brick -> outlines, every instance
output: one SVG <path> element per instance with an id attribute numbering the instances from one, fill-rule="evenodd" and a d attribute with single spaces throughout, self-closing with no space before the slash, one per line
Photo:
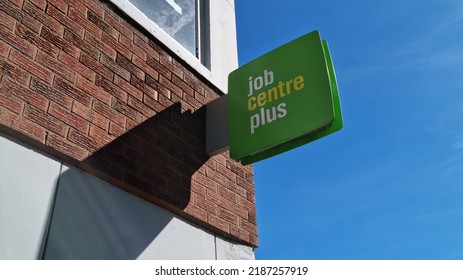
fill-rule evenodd
<path id="1" fill-rule="evenodd" d="M 25 103 L 34 105 L 37 108 L 45 111 L 48 106 L 48 100 L 43 96 L 27 89 L 8 79 L 3 78 L 0 87 L 0 94 L 8 96 L 14 96 L 14 97 L 24 101 Z"/>
<path id="2" fill-rule="evenodd" d="M 101 18 L 105 17 L 104 16 L 105 9 L 100 5 L 102 4 L 96 4 L 102 2 L 91 0 L 78 0 L 82 3 L 93 13 Z"/>
<path id="3" fill-rule="evenodd" d="M 14 50 L 10 51 L 9 59 L 16 64 L 26 71 L 30 72 L 33 75 L 45 81 L 50 82 L 51 82 L 53 76 L 51 72 L 43 67 L 42 66 L 26 57 L 22 54 Z"/>
<path id="4" fill-rule="evenodd" d="M 113 84 L 112 82 L 100 76 L 97 76 L 95 80 L 95 84 L 103 89 L 107 92 L 112 96 L 124 101 L 127 101 L 128 97 L 127 93 Z"/>
<path id="5" fill-rule="evenodd" d="M 75 114 L 74 114 L 63 107 L 53 102 L 51 102 L 49 107 L 48 109 L 48 113 L 56 118 L 61 120 L 66 124 L 74 128 L 79 131 L 84 132 L 82 133 L 87 133 L 88 129 L 89 129 L 89 125 L 88 121 L 87 121 L 81 117 Z"/>
<path id="6" fill-rule="evenodd" d="M 192 97 L 194 97 L 194 89 L 187 84 L 176 75 L 172 75 L 172 82 L 178 86 L 186 93 Z"/>
<path id="7" fill-rule="evenodd" d="M 74 86 L 68 83 L 62 79 L 58 77 L 55 77 L 53 84 L 54 89 L 60 91 L 73 99 L 78 101 L 83 104 L 89 107 L 91 103 L 91 96 L 86 93 L 80 90 Z"/>
<path id="8" fill-rule="evenodd" d="M 165 77 L 163 75 L 159 75 L 159 83 L 166 88 L 171 92 L 178 96 L 179 98 L 183 98 L 182 91 L 182 90 Z"/>
<path id="9" fill-rule="evenodd" d="M 241 218 L 240 221 L 240 227 L 247 231 L 248 232 L 257 235 L 257 229 L 256 225 L 251 223 L 245 219 Z"/>
<path id="10" fill-rule="evenodd" d="M 67 132 L 68 127 L 63 122 L 41 110 L 34 107 L 30 105 L 26 105 L 24 115 L 27 119 L 61 136 L 64 137 Z"/>
<path id="11" fill-rule="evenodd" d="M 248 211 L 240 206 L 240 205 L 232 203 L 229 203 L 228 208 L 229 211 L 235 214 L 241 219 L 249 220 L 248 219 Z"/>
<path id="12" fill-rule="evenodd" d="M 171 95 L 170 91 L 158 82 L 157 79 L 154 78 L 149 75 L 146 75 L 145 82 L 146 84 L 152 88 L 157 92 L 165 97 L 170 100 L 171 99 Z M 162 104 L 165 105 L 172 104 L 169 102 L 166 104 Z"/>
<path id="13" fill-rule="evenodd" d="M 0 73 L 19 83 L 23 85 L 27 85 L 29 82 L 30 75 L 25 71 L 18 67 L 10 63 L 9 63 L 4 59 L 0 57 Z"/>
<path id="14" fill-rule="evenodd" d="M 69 67 L 75 70 L 75 72 L 79 74 L 79 76 L 83 77 L 90 81 L 94 81 L 96 76 L 95 72 L 82 63 L 77 59 L 69 55 L 64 52 L 60 52 L 59 57 L 58 55 L 58 60 L 68 67 Z"/>
<path id="15" fill-rule="evenodd" d="M 212 90 L 210 89 L 205 89 L 204 94 L 204 96 L 208 99 L 213 100 L 219 97 L 219 95 Z"/>
<path id="16" fill-rule="evenodd" d="M 128 99 L 128 106 L 129 106 L 137 111 L 143 115 L 147 118 L 149 118 L 155 115 L 157 113 L 151 107 L 147 106 L 150 103 L 143 102 L 143 103 L 137 99 L 130 96 Z"/>
<path id="17" fill-rule="evenodd" d="M 173 105 L 174 104 L 173 101 L 172 101 L 167 97 L 163 95 L 158 95 L 159 103 L 160 103 L 166 108 L 167 108 Z"/>
<path id="18" fill-rule="evenodd" d="M 76 76 L 75 72 L 65 65 L 54 58 L 50 56 L 39 51 L 37 54 L 36 61 L 42 65 L 49 69 L 56 74 L 60 76 L 68 81 L 72 83 L 76 80 Z"/>
<path id="19" fill-rule="evenodd" d="M 255 197 L 253 193 L 247 191 L 246 194 L 247 201 L 252 202 L 250 203 L 255 203 Z"/>
<path id="20" fill-rule="evenodd" d="M 254 193 L 254 188 L 253 184 L 247 181 L 247 180 L 240 177 L 237 177 L 237 184 L 242 187 L 248 191 L 252 193 Z"/>
<path id="21" fill-rule="evenodd" d="M 3 107 L 19 115 L 20 115 L 23 107 L 23 101 L 22 101 L 13 95 L 11 94 L 6 94 L 7 93 L 0 89 L 0 107 Z"/>
<path id="22" fill-rule="evenodd" d="M 90 10 L 87 13 L 87 17 L 88 21 L 93 23 L 94 25 L 98 27 L 98 29 L 106 33 L 112 37 L 112 38 L 117 39 L 119 36 L 119 32 L 110 25 L 107 23 L 103 21 L 103 19 Z M 94 26 L 93 29 L 95 29 Z"/>
<path id="23" fill-rule="evenodd" d="M 76 130 L 72 128 L 70 128 L 68 135 L 68 140 L 82 148 L 83 148 L 91 153 L 95 152 L 100 148 L 96 142 L 95 141 L 95 140 Z"/>
<path id="24" fill-rule="evenodd" d="M 124 178 L 124 182 L 144 192 L 145 193 L 149 194 L 153 194 L 156 192 L 156 188 L 154 184 L 151 183 L 146 181 L 138 176 L 133 174 L 129 172 L 125 172 Z"/>
<path id="25" fill-rule="evenodd" d="M 97 142 L 99 146 L 104 146 L 110 143 L 114 140 L 114 137 L 108 133 L 108 131 L 99 127 L 94 125 L 90 125 L 89 136 L 93 138 Z"/>
<path id="26" fill-rule="evenodd" d="M 197 91 L 195 91 L 194 94 L 194 99 L 198 101 L 202 106 L 203 104 L 203 106 L 207 104 L 211 101 L 212 101 L 212 100 L 205 98 L 202 94 Z"/>
<path id="27" fill-rule="evenodd" d="M 165 53 L 162 53 L 160 57 L 160 63 L 166 67 L 171 72 L 175 75 L 176 75 L 182 79 L 183 77 L 183 70 L 181 66 L 177 63 L 175 66 L 174 61 L 170 55 L 166 55 Z"/>
<path id="28" fill-rule="evenodd" d="M 81 13 L 79 12 L 71 6 L 69 9 L 68 14 L 67 14 L 69 18 L 73 20 L 78 24 L 84 28 L 85 32 L 86 33 L 90 32 L 91 33 L 95 36 L 99 38 L 101 38 L 102 30 L 98 28 L 95 28 L 95 25 L 90 21 Z"/>
<path id="29" fill-rule="evenodd" d="M 234 236 L 235 236 L 241 240 L 245 242 L 249 242 L 250 238 L 250 233 L 244 230 L 238 226 L 236 225 L 230 225 L 230 233 Z"/>
<path id="30" fill-rule="evenodd" d="M 45 143 L 46 131 L 44 128 L 18 115 L 13 113 L 6 109 L 0 106 L 0 120 L 2 124 L 20 132 L 42 143 Z"/>
<path id="31" fill-rule="evenodd" d="M 216 171 L 213 170 L 209 168 L 206 168 L 206 173 L 207 177 L 211 179 L 216 182 L 222 186 L 226 187 L 227 185 L 227 178 L 221 174 Z"/>
<path id="32" fill-rule="evenodd" d="M 84 78 L 79 76 L 77 79 L 76 86 L 80 89 L 85 92 L 92 97 L 108 105 L 111 103 L 112 96 L 107 92 L 100 87 L 96 85 L 90 81 Z"/>
<path id="33" fill-rule="evenodd" d="M 227 188 L 234 193 L 242 197 L 247 198 L 247 193 L 245 189 L 230 181 L 228 181 Z"/>
<path id="34" fill-rule="evenodd" d="M 109 130 L 109 134 L 113 136 L 118 137 L 125 133 L 125 129 L 123 127 L 111 122 L 110 121 Z"/>
<path id="35" fill-rule="evenodd" d="M 6 43 L 6 44 L 19 51 L 28 57 L 32 59 L 35 55 L 36 49 L 36 47 L 29 42 L 18 37 L 14 34 L 10 32 L 5 28 L 2 26 L 0 26 L 0 40 Z"/>
<path id="36" fill-rule="evenodd" d="M 99 55 L 99 51 L 93 46 L 89 43 L 83 40 L 83 39 L 72 32 L 65 30 L 64 37 L 67 41 L 84 52 L 86 53 L 94 59 L 98 59 Z"/>
<path id="37" fill-rule="evenodd" d="M 107 45 L 101 41 L 101 40 L 90 33 L 86 33 L 84 39 L 89 43 L 100 51 L 107 55 L 109 57 L 114 60 L 116 57 L 116 51 L 112 48 Z"/>
<path id="38" fill-rule="evenodd" d="M 204 89 L 203 85 L 199 80 L 199 79 L 192 74 L 190 73 L 185 73 L 183 77 L 183 81 L 191 87 L 196 91 L 199 92 L 204 98 Z"/>
<path id="39" fill-rule="evenodd" d="M 139 68 L 144 72 L 152 77 L 156 79 L 158 79 L 158 77 L 159 73 L 151 67 L 142 59 L 137 56 L 133 56 L 132 59 L 133 64 L 137 66 Z"/>
<path id="40" fill-rule="evenodd" d="M 154 89 L 150 87 L 142 80 L 132 75 L 131 77 L 130 84 L 132 85 L 143 93 L 143 94 L 148 95 L 154 98 L 157 98 L 157 93 Z"/>
<path id="41" fill-rule="evenodd" d="M 46 40 L 42 38 L 37 34 L 31 31 L 22 25 L 21 24 L 17 24 L 16 26 L 15 33 L 18 37 L 24 39 L 38 48 L 49 55 L 55 57 L 57 57 L 59 50 L 52 44 Z"/>
<path id="42" fill-rule="evenodd" d="M 132 58 L 132 60 L 134 56 L 136 56 L 144 60 L 146 60 L 146 53 L 145 51 L 141 49 L 133 43 L 132 39 L 130 39 L 124 36 L 120 36 L 118 42 L 125 46 L 133 53 Z"/>
<path id="43" fill-rule="evenodd" d="M 133 35 L 139 36 L 141 39 L 146 41 L 147 42 L 148 42 L 148 38 L 144 35 L 143 31 L 139 30 L 136 25 L 135 25 L 129 20 L 127 20 L 121 19 L 121 24 L 135 34 Z M 112 14 L 115 15 L 115 13 Z"/>
<path id="44" fill-rule="evenodd" d="M 162 75 L 168 79 L 172 78 L 171 77 L 171 71 L 167 68 L 161 64 L 155 59 L 150 56 L 148 56 L 146 60 L 146 63 L 151 67 L 157 71 L 160 75 L 160 76 Z"/>
<path id="45" fill-rule="evenodd" d="M 157 51 L 152 48 L 146 41 L 135 35 L 134 38 L 134 44 L 138 46 L 147 53 L 146 59 L 148 59 L 148 55 L 150 56 L 152 60 L 157 61 L 159 61 L 160 55 Z"/>
<path id="46" fill-rule="evenodd" d="M 40 80 L 34 77 L 31 80 L 30 86 L 29 87 L 32 91 L 37 93 L 49 100 L 54 102 L 64 107 L 69 110 L 70 108 L 71 110 L 72 102 L 72 98 L 66 95 L 61 91 L 57 91 L 55 90 L 47 84 Z M 40 108 L 44 110 L 46 109 L 42 108 Z"/>
<path id="47" fill-rule="evenodd" d="M 155 99 L 147 95 L 144 95 L 143 98 L 143 103 L 147 106 L 154 110 L 156 112 L 162 112 L 165 108 L 164 106 Z M 152 116 L 153 114 L 149 115 L 145 115 L 148 117 Z"/>
<path id="48" fill-rule="evenodd" d="M 185 208 L 184 212 L 194 217 L 203 221 L 207 221 L 207 211 L 197 206 L 193 205 L 191 203 Z"/>
<path id="49" fill-rule="evenodd" d="M 211 225 L 227 233 L 230 233 L 230 224 L 227 222 L 219 218 L 215 215 L 211 213 L 208 213 L 208 218 L 207 222 Z"/>
<path id="50" fill-rule="evenodd" d="M 126 130 L 130 130 L 134 128 L 140 124 L 130 119 L 127 119 L 126 122 Z M 146 120 L 146 117 L 144 117 L 144 120 Z"/>
<path id="51" fill-rule="evenodd" d="M 41 23 L 46 27 L 49 28 L 55 32 L 61 34 L 61 36 L 64 32 L 64 28 L 63 25 L 53 18 L 47 15 L 44 10 L 41 9 L 35 5 L 28 1 L 24 2 L 23 11 L 33 17 Z"/>
<path id="52" fill-rule="evenodd" d="M 217 171 L 221 174 L 223 175 L 228 179 L 233 182 L 236 182 L 236 174 L 226 167 L 220 164 L 217 167 Z"/>
<path id="53" fill-rule="evenodd" d="M 30 29 L 36 33 L 38 33 L 40 29 L 41 25 L 41 23 L 32 17 L 24 11 L 21 9 L 10 4 L 12 3 L 8 1 L 0 1 L 0 11 L 2 11 L 10 16 L 20 23 L 26 26 Z"/>
<path id="54" fill-rule="evenodd" d="M 119 32 L 119 33 L 123 35 L 119 37 L 126 37 L 127 39 L 132 40 L 134 36 L 133 37 L 133 32 L 132 32 L 118 21 L 119 17 L 114 16 L 110 13 L 106 12 L 104 14 L 104 22 L 111 26 Z"/>
<path id="55" fill-rule="evenodd" d="M 46 12 L 49 15 L 69 29 L 78 36 L 83 38 L 84 32 L 84 28 L 81 26 L 75 21 L 68 17 L 59 10 L 52 5 L 48 5 Z"/>
<path id="56" fill-rule="evenodd" d="M 60 152 L 66 155 L 78 160 L 82 160 L 86 158 L 88 154 L 88 152 L 83 148 L 70 142 L 66 139 L 55 134 L 51 133 L 49 133 L 46 141 L 46 145 L 51 147 Z"/>
<path id="57" fill-rule="evenodd" d="M 241 168 L 239 164 L 234 161 L 230 160 L 227 159 L 226 164 L 227 169 L 231 170 L 231 172 L 232 172 L 238 176 L 245 178 L 245 172 L 243 168 Z"/>
<path id="58" fill-rule="evenodd" d="M 80 53 L 80 50 L 67 40 L 63 39 L 59 34 L 46 27 L 45 27 L 43 28 L 42 29 L 41 36 L 46 40 L 58 48 L 74 58 L 78 58 Z"/>
<path id="59" fill-rule="evenodd" d="M 10 48 L 8 44 L 7 46 L 7 44 L 0 40 L 0 56 L 6 58 L 8 55 Z"/>
<path id="60" fill-rule="evenodd" d="M 72 112 L 76 114 L 85 119 L 91 123 L 105 130 L 107 130 L 109 125 L 109 120 L 91 109 L 78 102 L 74 102 L 73 105 Z"/>
<path id="61" fill-rule="evenodd" d="M 223 187 L 219 187 L 218 190 L 219 195 L 227 199 L 227 201 L 229 201 L 235 204 L 237 204 L 238 203 L 237 196 L 236 194 L 228 189 Z"/>
<path id="62" fill-rule="evenodd" d="M 245 174 L 245 178 L 249 183 L 253 184 L 254 182 L 254 177 L 252 173 L 247 172 Z M 252 172 L 252 170 L 250 171 Z"/>
<path id="63" fill-rule="evenodd" d="M 199 195 L 193 194 L 193 202 L 195 206 L 197 206 L 202 209 L 206 210 L 206 211 L 215 215 L 216 215 L 217 211 L 217 205 L 212 202 Z"/>
<path id="64" fill-rule="evenodd" d="M 12 4 L 16 5 L 17 7 L 21 7 L 23 3 L 23 0 L 9 0 L 11 3 Z"/>
<path id="65" fill-rule="evenodd" d="M 112 101 L 111 109 L 112 108 L 118 112 L 131 119 L 139 123 L 141 123 L 143 119 L 141 114 L 140 113 L 129 106 L 124 102 L 115 98 Z"/>
<path id="66" fill-rule="evenodd" d="M 110 70 L 101 64 L 90 56 L 82 52 L 79 61 L 84 65 L 90 69 L 91 69 L 100 75 L 109 80 L 112 80 L 114 75 Z"/>
<path id="67" fill-rule="evenodd" d="M 130 59 L 132 53 L 124 46 L 117 41 L 112 37 L 109 35 L 105 33 L 103 33 L 101 38 L 103 42 L 114 49 L 121 54 Z"/>
<path id="68" fill-rule="evenodd" d="M 112 121 L 122 126 L 125 126 L 125 117 L 121 114 L 115 110 L 104 104 L 96 100 L 93 103 L 93 109 L 98 113 L 106 117 Z"/>
<path id="69" fill-rule="evenodd" d="M 97 171 L 97 172 L 105 174 L 116 180 L 122 181 L 124 176 L 124 170 L 110 163 L 104 159 L 94 154 L 90 156 L 85 160 L 85 162 L 86 166 L 91 168 Z"/>
<path id="70" fill-rule="evenodd" d="M 257 225 L 257 218 L 255 213 L 249 213 L 248 216 L 248 221 L 253 224 L 256 225 Z"/>
<path id="71" fill-rule="evenodd" d="M 201 184 L 207 188 L 215 192 L 217 192 L 217 188 L 215 182 L 210 178 L 200 173 L 195 173 L 193 179 L 197 182 Z"/>
<path id="72" fill-rule="evenodd" d="M 14 30 L 14 25 L 15 27 L 16 20 L 7 14 L 0 10 L 0 25 L 2 25 L 6 30 L 10 31 L 10 32 Z"/>
<path id="73" fill-rule="evenodd" d="M 186 102 L 188 104 L 192 107 L 195 109 L 191 111 L 195 111 L 201 108 L 203 105 L 191 96 L 187 94 L 183 95 L 183 98 Z"/>
<path id="74" fill-rule="evenodd" d="M 190 74 L 191 74 L 189 70 L 180 62 L 182 60 L 174 59 L 172 62 L 172 72 L 181 79 L 184 80 L 185 75 Z"/>
<path id="75" fill-rule="evenodd" d="M 136 159 L 132 160 L 131 158 L 124 156 L 122 152 L 117 149 L 113 148 L 106 150 L 106 159 L 113 164 L 117 166 L 133 173 L 134 175 L 139 173 L 139 170 L 140 166 Z M 145 180 L 145 178 L 142 179 Z"/>
<path id="76" fill-rule="evenodd" d="M 249 237 L 249 243 L 252 244 L 257 247 L 259 246 L 258 237 L 258 236 L 254 234 L 250 234 Z"/>
<path id="77" fill-rule="evenodd" d="M 142 92 L 138 89 L 129 83 L 125 80 L 116 75 L 114 78 L 114 84 L 118 86 L 125 91 L 131 96 L 141 101 L 143 97 L 143 92 Z"/>
<path id="78" fill-rule="evenodd" d="M 140 170 L 139 175 L 147 181 L 154 184 L 159 187 L 163 189 L 167 190 L 168 186 L 168 180 L 162 176 L 163 175 L 156 172 L 153 172 L 153 160 L 145 155 L 141 156 L 143 157 L 138 157 L 134 156 L 131 154 L 129 154 L 130 157 L 135 158 L 137 159 L 137 161 L 140 165 Z M 124 147 L 128 147 L 131 145 L 127 145 Z M 138 158 L 142 159 L 140 160 L 142 161 L 138 160 Z"/>
<path id="79" fill-rule="evenodd" d="M 222 219 L 235 225 L 239 224 L 238 223 L 238 216 L 235 214 L 227 210 L 222 208 L 218 208 L 218 217 Z"/>
<path id="80" fill-rule="evenodd" d="M 64 0 L 48 0 L 49 4 L 53 5 L 54 6 L 60 10 L 63 14 L 67 14 L 69 6 Z"/>
<path id="81" fill-rule="evenodd" d="M 255 214 L 256 212 L 255 203 L 251 202 L 244 198 L 239 197 L 239 205 L 245 209 L 250 213 L 251 213 Z"/>
<path id="82" fill-rule="evenodd" d="M 207 199 L 217 205 L 225 209 L 229 208 L 228 207 L 228 201 L 224 198 L 213 192 L 209 190 L 207 190 Z"/>
<path id="83" fill-rule="evenodd" d="M 101 54 L 100 59 L 101 64 L 105 66 L 107 68 L 112 72 L 118 75 L 127 81 L 131 80 L 130 79 L 130 72 L 128 71 L 118 64 L 112 59 L 106 55 L 105 54 Z"/>
<path id="84" fill-rule="evenodd" d="M 126 70 L 139 78 L 139 79 L 144 80 L 145 76 L 145 73 L 142 71 L 134 64 L 128 59 L 122 55 L 121 54 L 117 54 L 116 59 L 116 63 Z"/>
<path id="85" fill-rule="evenodd" d="M 200 184 L 193 180 L 191 180 L 191 191 L 197 195 L 202 196 L 200 197 L 206 198 L 207 190 L 204 186 Z"/>

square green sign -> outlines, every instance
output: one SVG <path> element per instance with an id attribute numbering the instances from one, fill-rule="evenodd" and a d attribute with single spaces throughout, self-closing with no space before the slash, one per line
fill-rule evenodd
<path id="1" fill-rule="evenodd" d="M 326 42 L 322 41 L 318 32 L 314 31 L 270 52 L 232 72 L 229 77 L 228 116 L 229 122 L 230 154 L 233 159 L 239 160 L 243 164 L 252 163 L 286 151 L 317 139 L 338 130 L 342 127 L 342 122 L 339 99 L 334 71 Z"/>

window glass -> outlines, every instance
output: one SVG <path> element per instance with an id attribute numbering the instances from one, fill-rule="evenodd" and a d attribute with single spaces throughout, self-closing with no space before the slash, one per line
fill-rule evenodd
<path id="1" fill-rule="evenodd" d="M 151 20 L 177 41 L 190 52 L 197 57 L 196 51 L 197 47 L 196 30 L 196 0 L 128 0 Z"/>

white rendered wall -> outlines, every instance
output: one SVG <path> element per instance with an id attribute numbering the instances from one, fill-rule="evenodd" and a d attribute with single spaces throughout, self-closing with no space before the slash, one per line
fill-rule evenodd
<path id="1" fill-rule="evenodd" d="M 26 146 L 19 145 L 0 133 L 0 249 L 0 259 L 36 259 L 41 257 L 41 248 L 52 202 L 60 170 L 60 163 L 40 154 Z"/>
<path id="2" fill-rule="evenodd" d="M 235 11 L 234 0 L 209 0 L 210 16 L 210 29 L 211 71 L 214 78 L 217 82 L 224 93 L 228 93 L 227 87 L 228 85 L 228 75 L 238 67 L 238 60 L 237 45 L 236 32 Z"/>
<path id="3" fill-rule="evenodd" d="M 42 257 L 42 248 L 45 259 L 255 259 L 252 247 L 235 244 L 224 239 L 177 216 L 170 212 L 121 190 L 102 180 L 72 167 L 63 166 L 55 160 L 45 156 L 10 138 L 0 134 L 0 259 L 36 259 Z M 56 201 L 52 212 L 52 201 L 56 194 Z M 46 238 L 48 221 L 50 221 L 50 230 Z"/>

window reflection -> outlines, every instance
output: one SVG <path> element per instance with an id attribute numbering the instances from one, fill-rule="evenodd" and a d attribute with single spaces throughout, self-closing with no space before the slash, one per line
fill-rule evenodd
<path id="1" fill-rule="evenodd" d="M 190 52 L 194 55 L 196 55 L 196 0 L 128 0 L 149 18 Z"/>

